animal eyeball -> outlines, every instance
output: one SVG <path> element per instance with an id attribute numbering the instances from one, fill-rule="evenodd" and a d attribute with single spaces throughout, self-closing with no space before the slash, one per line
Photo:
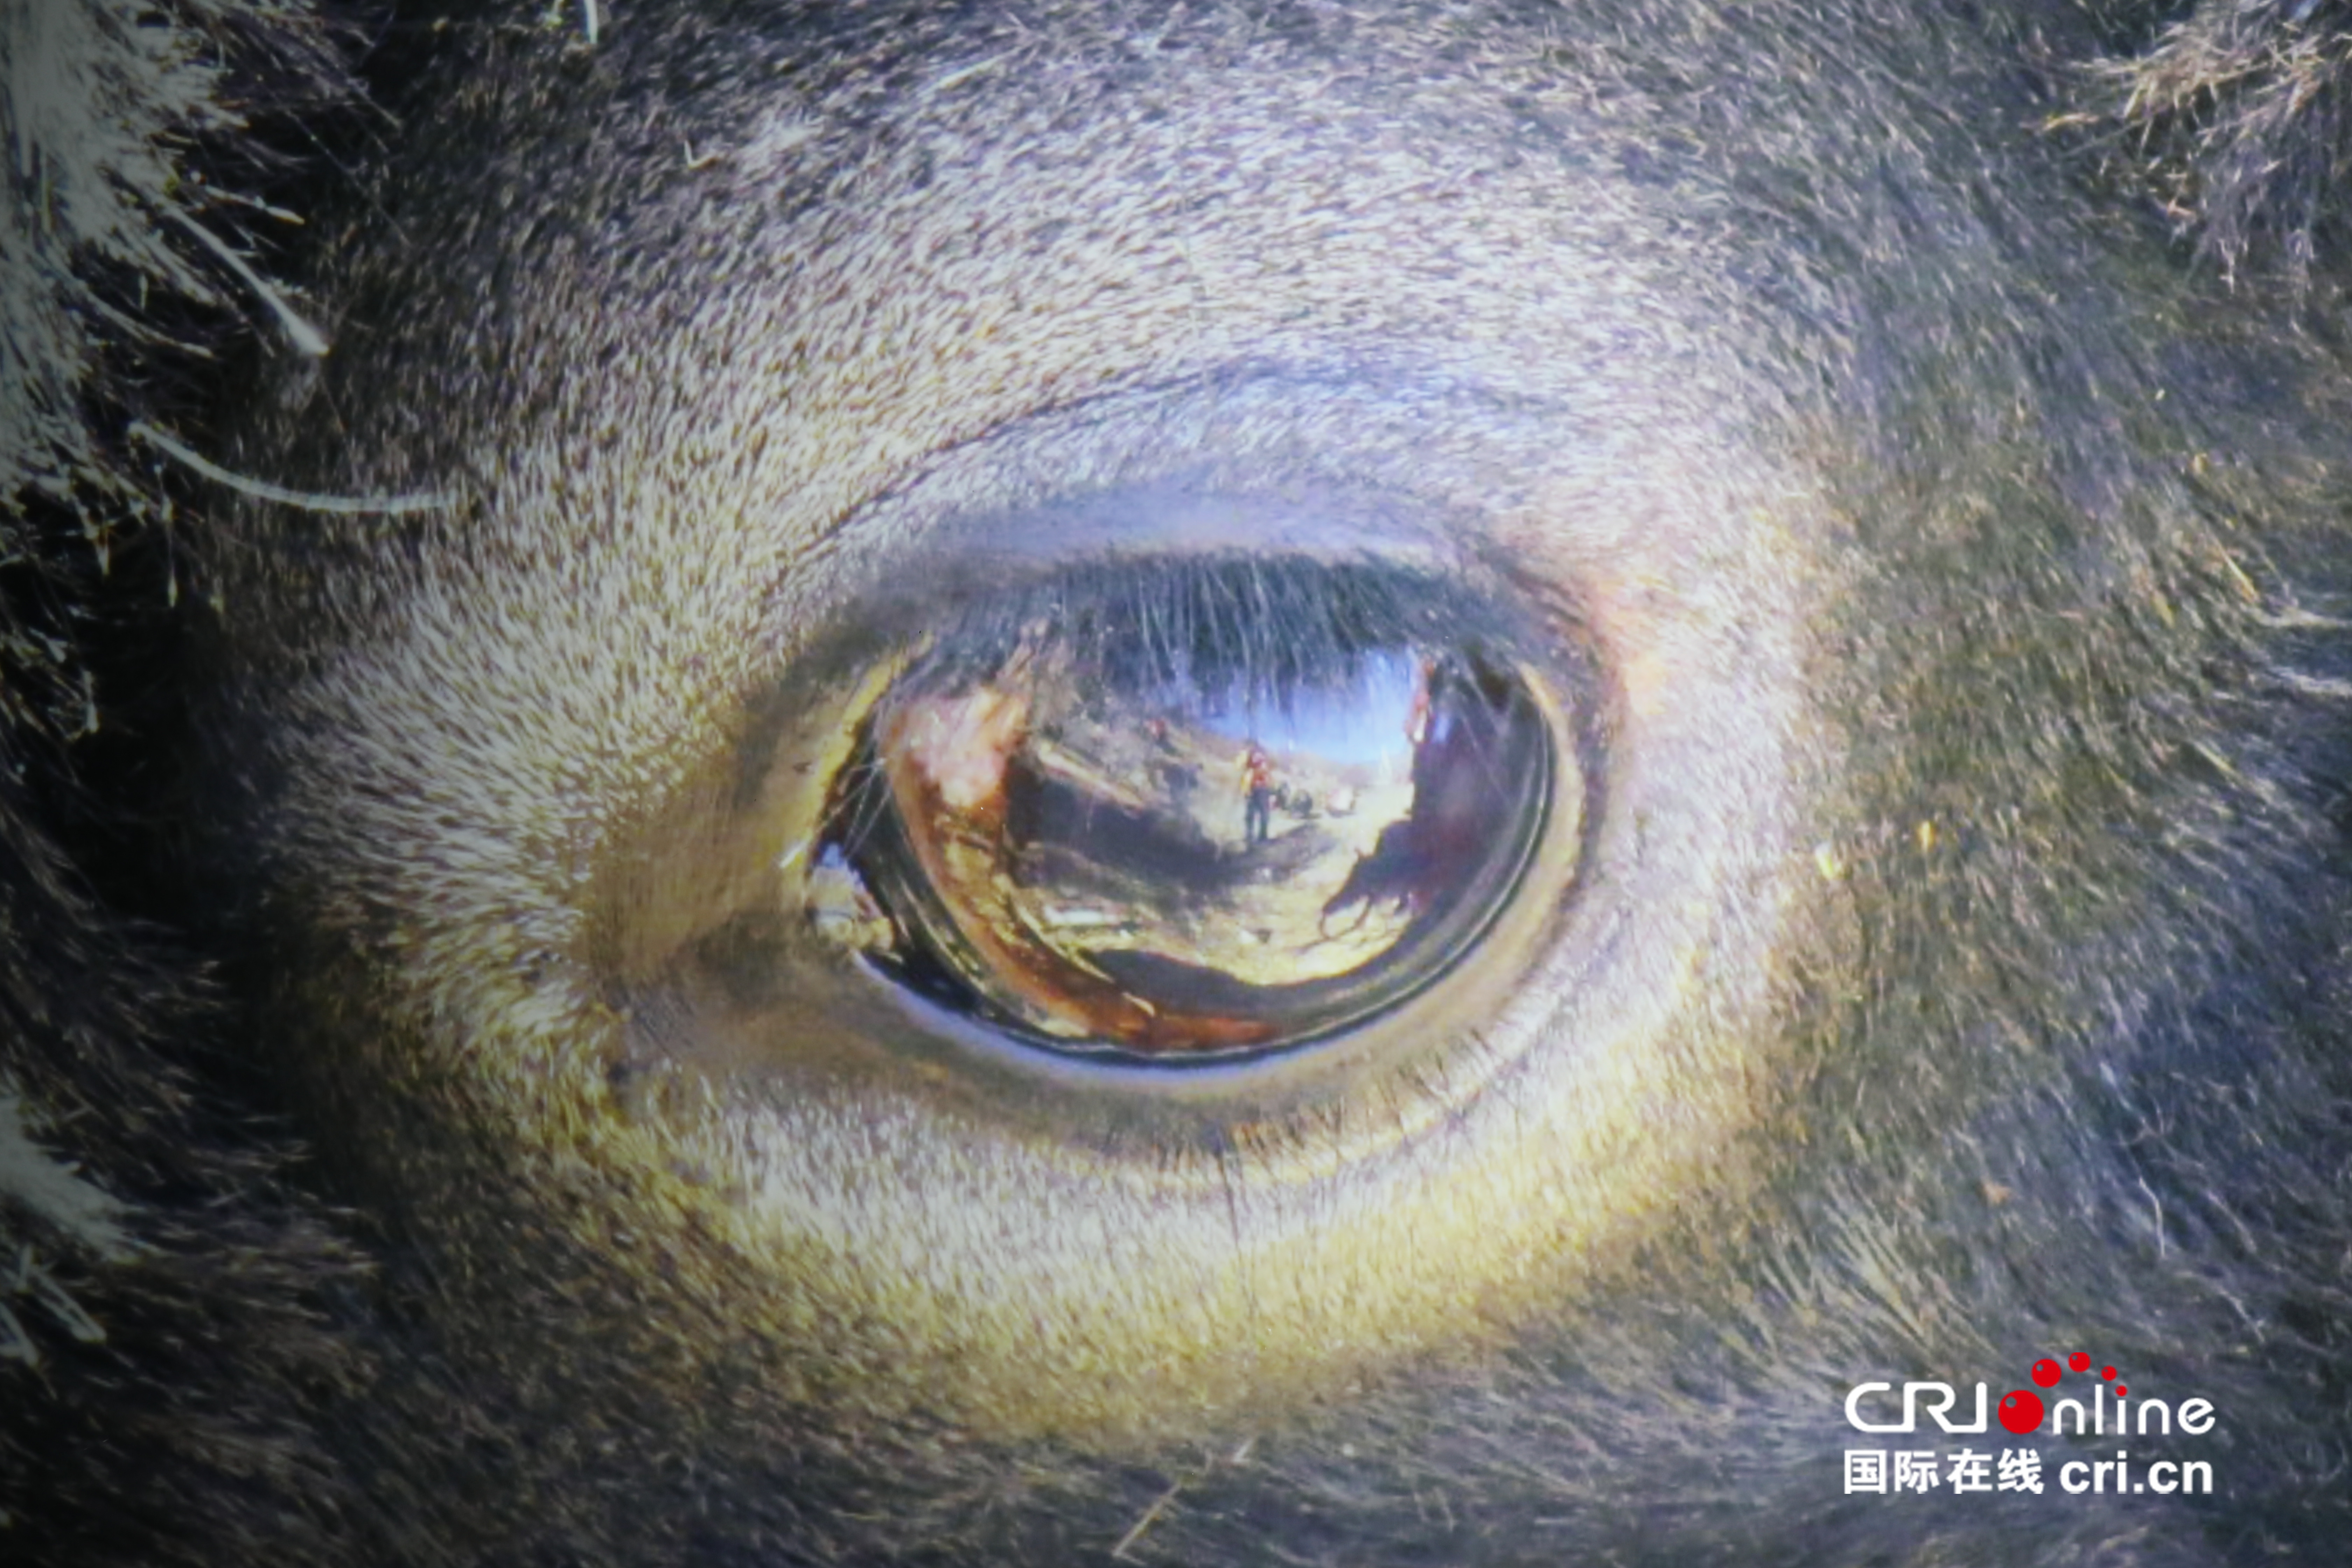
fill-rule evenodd
<path id="1" fill-rule="evenodd" d="M 911 662 L 869 714 L 854 760 L 836 785 L 820 863 L 857 889 L 872 935 L 864 955 L 891 980 L 1043 1052 L 1174 1068 L 1291 1048 L 1375 1018 L 1461 963 L 1517 890 L 1551 812 L 1558 755 L 1545 715 L 1509 660 L 1470 646 L 1364 631 L 1315 637 L 1311 653 L 1281 647 L 1287 629 L 1258 626 L 1246 658 L 1157 645 L 1148 620 L 1109 628 L 1038 617 L 985 638 L 951 638 Z"/>

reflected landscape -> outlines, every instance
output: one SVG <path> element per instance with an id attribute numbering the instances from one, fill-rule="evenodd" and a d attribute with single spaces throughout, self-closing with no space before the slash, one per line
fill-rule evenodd
<path id="1" fill-rule="evenodd" d="M 1509 898 L 1551 807 L 1555 752 L 1544 717 L 1510 668 L 1471 650 L 1362 637 L 1323 637 L 1313 658 L 1267 670 L 1190 670 L 1164 654 L 1129 657 L 1097 631 L 1076 636 L 1034 620 L 987 652 L 919 658 L 874 711 L 821 860 L 826 907 L 811 913 L 892 976 L 1054 1049 L 1187 1061 L 1294 1044 L 1391 1007 L 1445 970 Z"/>

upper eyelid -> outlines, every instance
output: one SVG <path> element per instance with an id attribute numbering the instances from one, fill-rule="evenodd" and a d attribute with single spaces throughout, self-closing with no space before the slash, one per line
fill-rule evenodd
<path id="1" fill-rule="evenodd" d="M 1469 569 L 1484 545 L 1480 490 L 1492 476 L 1580 437 L 1591 422 L 1571 410 L 1446 379 L 1423 383 L 1406 366 L 1255 366 L 1111 391 L 1024 416 L 932 452 L 824 530 L 771 592 L 781 616 L 799 616 L 814 595 L 837 603 L 858 600 L 881 616 L 898 599 L 924 600 L 943 581 L 1013 587 L 1080 560 L 1132 554 L 1213 553 L 1240 547 L 1337 560 L 1375 555 L 1446 577 Z"/>

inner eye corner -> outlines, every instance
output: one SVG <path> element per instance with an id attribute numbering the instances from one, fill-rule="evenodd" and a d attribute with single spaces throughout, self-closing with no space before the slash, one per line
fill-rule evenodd
<path id="1" fill-rule="evenodd" d="M 1196 1069 L 1297 1055 L 1375 1025 L 1465 965 L 1532 880 L 1554 889 L 1571 880 L 1589 785 L 1574 691 L 1537 673 L 1501 608 L 1452 585 L 1370 566 L 1234 561 L 1081 573 L 978 608 L 930 636 L 860 718 L 849 759 L 832 782 L 803 885 L 808 920 L 887 985 L 975 1024 L 1015 1058 L 1047 1067 L 1140 1069 L 1167 1081 Z"/>

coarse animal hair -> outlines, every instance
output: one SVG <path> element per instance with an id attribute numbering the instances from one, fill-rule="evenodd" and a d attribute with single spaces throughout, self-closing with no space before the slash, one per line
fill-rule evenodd
<path id="1" fill-rule="evenodd" d="M 2352 415 L 2342 251 L 2351 18 L 2341 2 L 1245 6 L 712 6 L 671 14 L 482 5 L 373 19 L 291 1 L 29 0 L 0 16 L 0 1552 L 16 1562 L 2095 1562 L 2331 1560 L 2351 1512 L 2345 988 Z M 611 1199 L 609 1252 L 541 1211 L 545 1172 L 442 1121 L 449 1063 L 415 1047 L 417 1082 L 379 1102 L 340 1074 L 382 1014 L 442 1019 L 514 995 L 559 968 L 563 937 L 481 866 L 554 867 L 567 846 L 436 836 L 524 822 L 535 782 L 509 750 L 398 748 L 421 734 L 641 738 L 777 652 L 719 632 L 674 668 L 620 610 L 572 626 L 475 603 L 478 574 L 625 595 L 576 541 L 494 527 L 496 503 L 612 451 L 675 453 L 680 419 L 646 385 L 698 385 L 698 310 L 753 269 L 724 242 L 808 216 L 813 277 L 860 310 L 1015 230 L 1086 224 L 1076 201 L 1045 213 L 996 210 L 1055 185 L 1055 145 L 1113 146 L 1181 111 L 1150 96 L 1234 72 L 1234 231 L 1298 213 L 1331 224 L 1330 274 L 1296 286 L 1346 331 L 1365 384 L 1407 372 L 1380 361 L 1362 322 L 1444 308 L 1501 342 L 1525 302 L 1480 299 L 1467 242 L 1404 281 L 1287 184 L 1290 125 L 1266 79 L 1317 82 L 1332 141 L 1415 132 L 1506 147 L 1497 188 L 1591 164 L 1622 208 L 1575 215 L 1627 290 L 1672 286 L 1584 345 L 1597 372 L 1654 391 L 1617 356 L 1685 353 L 1656 396 L 1801 452 L 1838 547 L 1869 563 L 1786 602 L 1822 607 L 1802 633 L 1807 689 L 1836 693 L 1836 719 L 1789 722 L 1814 792 L 1789 819 L 1826 826 L 1803 915 L 1715 1026 L 1769 1008 L 1771 1114 L 1739 1131 L 1720 1188 L 1560 1290 L 1559 1323 L 1516 1305 L 1469 1346 L 1357 1347 L 1344 1371 L 1230 1368 L 1197 1406 L 1050 1422 L 1006 1415 L 1078 1379 L 1058 1364 L 963 1385 L 951 1342 L 880 1319 L 825 1318 L 825 1344 L 747 1339 L 723 1289 L 738 1262 L 656 1239 L 689 1287 L 652 1284 L 637 1179 L 592 1172 L 568 1196 Z M 1837 1397 L 1864 1376 L 1992 1376 L 2034 1347 L 2084 1344 L 2228 1415 L 2224 1495 L 2201 1502 L 1839 1495 Z M 1287 461 L 1277 336 L 1193 404 L 1113 407 L 1162 451 L 1230 440 Z M 404 615 L 499 629 L 529 656 L 511 688 L 420 683 L 399 720 L 370 718 Z M 644 746 L 567 752 L 549 796 L 643 787 Z M 1126 474 L 1059 467 L 1080 439 L 1035 416 L 1025 505 Z M 860 231 L 949 211 L 972 226 L 860 272 Z M 497 929 L 420 1002 L 389 975 L 453 930 Z M 1163 205 L 1135 204 L 1073 249 L 1108 278 Z M 945 395 L 877 353 L 843 411 Z M 1048 245 L 979 256 L 1005 297 L 1047 288 Z M 557 679 L 629 661 L 631 729 Z M 1748 778 L 1682 743 L 1695 792 L 1730 795 Z M 790 81 L 762 140 L 730 139 L 767 84 Z M 804 592 L 805 621 L 862 587 L 854 569 Z M 634 595 L 730 583 L 727 554 Z M 625 533 L 625 509 L 582 480 L 582 516 Z M 363 818 L 400 848 L 369 860 L 341 837 Z M 1746 886 L 1724 941 L 1770 922 Z M 824 473 L 881 460 L 845 437 Z M 416 1194 L 478 1194 L 460 1221 Z"/>

